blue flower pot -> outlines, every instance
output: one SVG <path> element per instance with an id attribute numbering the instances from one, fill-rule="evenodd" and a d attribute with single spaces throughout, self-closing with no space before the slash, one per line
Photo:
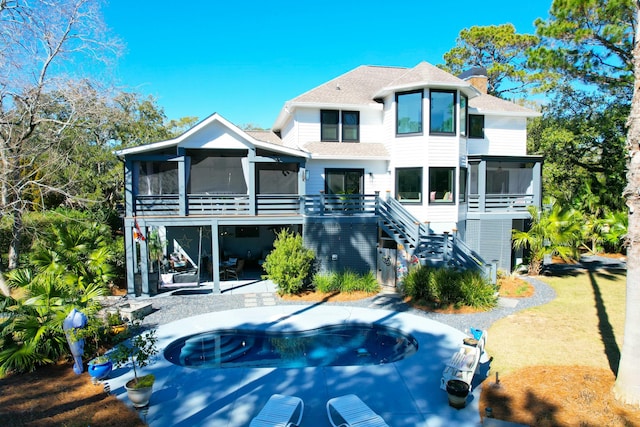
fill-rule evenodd
<path id="1" fill-rule="evenodd" d="M 112 371 L 113 365 L 111 361 L 107 361 L 102 363 L 96 363 L 93 361 L 88 362 L 88 372 L 90 376 L 96 379 L 101 380 L 107 377 L 110 373 Z"/>

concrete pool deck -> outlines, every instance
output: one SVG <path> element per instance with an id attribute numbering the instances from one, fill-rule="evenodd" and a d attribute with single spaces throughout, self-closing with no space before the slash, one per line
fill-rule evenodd
<path id="1" fill-rule="evenodd" d="M 150 404 L 140 415 L 152 427 L 187 426 L 247 426 L 273 393 L 298 396 L 305 404 L 301 426 L 331 426 L 326 414 L 325 404 L 330 398 L 352 393 L 357 395 L 390 425 L 396 427 L 423 426 L 436 427 L 481 426 L 478 404 L 481 381 L 485 379 L 488 368 L 487 356 L 483 355 L 465 408 L 458 410 L 449 406 L 446 392 L 440 389 L 441 374 L 446 362 L 462 343 L 465 333 L 439 322 L 412 314 L 379 309 L 315 304 L 311 305 L 279 305 L 211 312 L 178 320 L 158 326 L 158 348 L 163 350 L 169 343 L 183 336 L 215 329 L 246 327 L 273 330 L 307 330 L 331 324 L 350 322 L 382 324 L 412 334 L 419 343 L 418 353 L 406 359 L 385 365 L 365 366 L 297 368 L 244 368 L 198 369 L 176 366 L 169 362 L 160 354 L 156 363 L 144 369 L 142 373 L 152 373 L 157 377 Z M 113 370 L 108 382 L 112 394 L 128 403 L 124 383 L 133 376 L 129 366 Z"/>

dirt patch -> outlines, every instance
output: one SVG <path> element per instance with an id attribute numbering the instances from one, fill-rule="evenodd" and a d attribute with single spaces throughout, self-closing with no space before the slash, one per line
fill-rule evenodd
<path id="1" fill-rule="evenodd" d="M 31 373 L 19 375 L 12 375 L 0 380 L 0 418 L 6 426 L 19 426 L 42 427 L 55 425 L 60 426 L 87 426 L 100 427 L 145 426 L 137 413 L 115 397 L 106 393 L 101 385 L 94 385 L 86 372 L 80 375 L 74 373 L 70 363 L 42 367 Z"/>
<path id="2" fill-rule="evenodd" d="M 283 295 L 279 297 L 285 301 L 302 302 L 344 302 L 355 301 L 372 297 L 378 294 L 376 293 L 359 292 L 343 293 L 340 292 L 326 293 L 310 291 L 306 291 L 296 295 Z"/>
<path id="3" fill-rule="evenodd" d="M 527 281 L 517 277 L 511 276 L 506 276 L 508 277 L 503 277 L 498 280 L 499 291 L 500 297 L 515 298 L 524 298 L 532 296 L 534 293 L 534 289 L 532 285 Z"/>
<path id="4" fill-rule="evenodd" d="M 573 366 L 537 366 L 521 370 L 499 378 L 500 387 L 495 387 L 495 378 L 489 378 L 484 384 L 479 403 L 482 416 L 487 407 L 492 408 L 494 418 L 538 427 L 557 426 L 598 426 L 619 427 L 640 426 L 640 409 L 631 406 L 619 404 L 613 397 L 612 390 L 615 379 L 610 370 L 591 367 Z"/>
<path id="5" fill-rule="evenodd" d="M 468 306 L 457 307 L 453 305 L 444 305 L 436 303 L 417 303 L 413 301 L 411 297 L 404 298 L 404 302 L 410 305 L 415 309 L 430 312 L 445 314 L 469 314 L 481 312 L 486 311 L 485 309 L 481 309 Z"/>

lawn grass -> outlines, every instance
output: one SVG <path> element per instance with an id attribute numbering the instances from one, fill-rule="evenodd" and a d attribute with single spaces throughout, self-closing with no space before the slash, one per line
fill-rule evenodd
<path id="1" fill-rule="evenodd" d="M 557 297 L 550 303 L 509 316 L 494 323 L 490 329 L 487 350 L 494 358 L 491 367 L 492 371 L 506 374 L 529 366 L 540 365 L 578 365 L 598 367 L 610 367 L 611 363 L 617 367 L 624 326 L 626 275 L 618 273 L 596 272 L 582 272 L 561 277 L 547 277 L 541 278 L 556 291 Z"/>
<path id="2" fill-rule="evenodd" d="M 560 277 L 538 277 L 557 292 L 557 298 L 547 304 L 519 312 L 496 322 L 488 331 L 487 353 L 493 357 L 488 378 L 484 383 L 479 404 L 482 418 L 485 407 L 491 407 L 496 418 L 538 427 L 591 426 L 623 427 L 640 426 L 640 408 L 621 404 L 615 400 L 612 390 L 618 365 L 624 330 L 626 279 L 624 272 L 598 270 L 574 272 Z M 499 373 L 500 382 L 496 384 L 495 373 Z"/>

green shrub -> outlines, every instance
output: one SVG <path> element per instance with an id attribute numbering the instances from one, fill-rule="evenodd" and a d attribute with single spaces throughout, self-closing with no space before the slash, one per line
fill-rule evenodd
<path id="1" fill-rule="evenodd" d="M 423 267 L 419 265 L 410 268 L 408 273 L 404 280 L 403 293 L 407 296 L 409 296 L 418 301 L 436 301 L 439 297 L 437 289 L 432 289 L 430 279 L 430 269 L 427 267 Z"/>
<path id="2" fill-rule="evenodd" d="M 324 272 L 315 274 L 312 282 L 317 291 L 325 293 L 338 292 L 350 293 L 359 291 L 371 293 L 379 291 L 380 287 L 373 273 L 369 271 L 363 275 L 347 270 L 341 273 L 329 272 L 331 273 Z"/>
<path id="3" fill-rule="evenodd" d="M 460 285 L 465 304 L 466 305 L 478 308 L 490 308 L 495 307 L 497 300 L 496 296 L 497 288 L 486 280 L 481 273 L 477 271 L 468 270 L 461 272 Z"/>
<path id="4" fill-rule="evenodd" d="M 338 275 L 339 279 L 339 287 L 340 291 L 345 293 L 354 292 L 358 290 L 359 275 L 351 270 L 346 270 Z"/>
<path id="5" fill-rule="evenodd" d="M 480 272 L 471 270 L 459 271 L 447 268 L 432 268 L 419 265 L 411 268 L 404 281 L 403 294 L 412 298 L 417 303 L 429 303 L 441 306 L 453 306 L 457 308 L 464 306 L 471 306 L 477 308 L 491 308 L 496 305 L 497 299 L 495 295 L 496 289 Z"/>
<path id="6" fill-rule="evenodd" d="M 380 285 L 377 280 L 373 272 L 369 271 L 360 277 L 359 284 L 359 288 L 358 290 L 371 293 L 380 291 Z"/>
<path id="7" fill-rule="evenodd" d="M 312 284 L 318 292 L 329 293 L 339 291 L 339 282 L 337 279 L 337 274 L 332 272 L 319 272 L 314 275 L 312 280 Z"/>
<path id="8" fill-rule="evenodd" d="M 277 235 L 272 252 L 266 258 L 263 267 L 266 273 L 263 277 L 273 281 L 278 286 L 278 294 L 295 294 L 300 292 L 304 287 L 311 273 L 315 256 L 314 252 L 310 249 L 304 247 L 301 236 L 283 228 Z"/>

